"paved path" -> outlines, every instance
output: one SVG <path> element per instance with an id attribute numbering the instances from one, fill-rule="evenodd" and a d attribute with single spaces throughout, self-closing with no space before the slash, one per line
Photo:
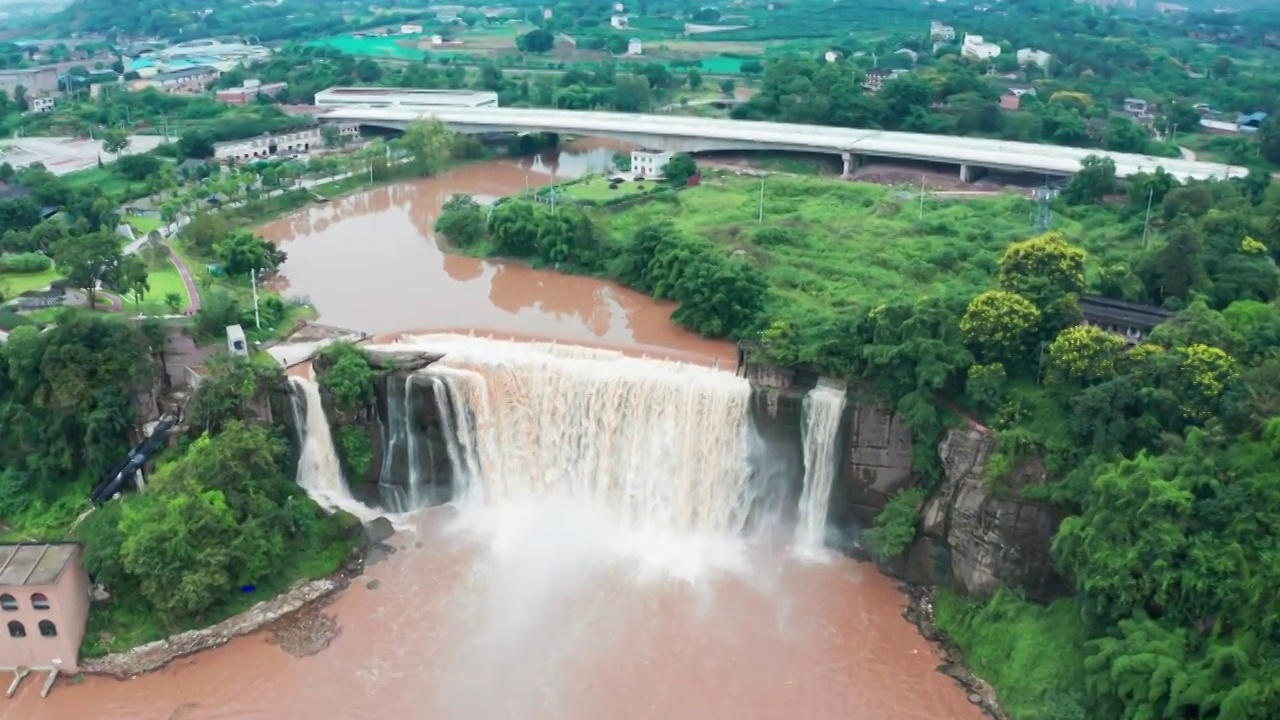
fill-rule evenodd
<path id="1" fill-rule="evenodd" d="M 185 261 L 177 252 L 170 248 L 170 260 L 177 269 L 186 287 L 190 301 L 188 312 L 193 314 L 199 311 L 202 306 L 201 296 L 197 285 Z"/>

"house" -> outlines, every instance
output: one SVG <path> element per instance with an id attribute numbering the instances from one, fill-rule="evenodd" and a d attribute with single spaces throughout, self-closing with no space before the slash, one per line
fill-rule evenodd
<path id="1" fill-rule="evenodd" d="M 1011 92 L 1007 92 L 999 98 L 999 105 L 1002 110 L 1012 111 L 1016 111 L 1020 109 L 1021 99 L 1021 95 Z"/>
<path id="2" fill-rule="evenodd" d="M 628 43 L 626 55 L 633 56 L 637 56 L 642 55 L 642 41 L 638 38 L 631 38 Z"/>
<path id="3" fill-rule="evenodd" d="M 0 636 L 0 670 L 11 671 L 24 667 L 32 669 L 74 673 L 78 671 L 78 651 L 83 638 L 90 605 L 89 578 L 81 563 L 82 547 L 74 543 L 0 544 L 0 617 L 8 633 Z"/>
<path id="4" fill-rule="evenodd" d="M 863 85 L 864 89 L 873 94 L 878 92 L 886 81 L 894 77 L 893 71 L 882 69 L 874 69 L 867 72 Z"/>
<path id="5" fill-rule="evenodd" d="M 243 86 L 219 90 L 215 93 L 217 100 L 228 103 L 242 105 L 254 100 L 262 96 L 273 97 L 287 89 L 288 83 L 280 82 L 263 84 L 260 80 L 251 80 L 244 81 Z"/>
<path id="6" fill-rule="evenodd" d="M 411 34 L 420 34 L 424 31 L 422 25 L 416 24 L 402 24 L 399 29 L 400 34 L 408 35 Z"/>
<path id="7" fill-rule="evenodd" d="M 13 98 L 17 87 L 23 87 L 29 92 L 53 92 L 58 90 L 60 81 L 58 70 L 52 67 L 37 67 L 25 69 L 0 71 L 0 90 L 6 93 L 9 97 Z"/>
<path id="8" fill-rule="evenodd" d="M 210 84 L 218 79 L 221 73 L 218 69 L 207 65 L 198 65 L 170 72 L 158 73 L 148 79 L 140 79 L 133 84 L 133 89 L 140 90 L 149 87 L 153 87 L 163 92 L 175 94 L 184 94 L 199 93 L 205 91 Z"/>
<path id="9" fill-rule="evenodd" d="M 274 157 L 279 155 L 305 152 L 325 146 L 320 127 L 316 125 L 293 131 L 273 134 L 266 134 L 252 138 L 214 143 L 214 159 L 225 162 L 233 161 L 237 162 Z M 339 125 L 340 136 L 351 137 L 358 135 L 358 125 Z"/>
<path id="10" fill-rule="evenodd" d="M 46 95 L 40 94 L 38 95 L 29 95 L 27 98 L 28 111 L 34 113 L 49 113 L 53 111 L 54 107 L 54 101 L 53 97 Z"/>
<path id="11" fill-rule="evenodd" d="M 974 35 L 965 33 L 961 49 L 961 56 L 982 60 L 987 59 L 992 59 L 999 56 L 1001 52 L 1000 46 L 985 41 L 982 35 Z"/>
<path id="12" fill-rule="evenodd" d="M 937 21 L 932 21 L 930 28 L 930 35 L 932 39 L 943 41 L 954 41 L 956 37 L 956 32 L 954 28 Z"/>
<path id="13" fill-rule="evenodd" d="M 1268 113 L 1259 111 L 1251 113 L 1239 115 L 1236 121 L 1239 133 L 1252 134 L 1257 132 L 1261 125 L 1265 122 L 1268 117 Z"/>
<path id="14" fill-rule="evenodd" d="M 610 21 L 610 26 L 614 29 L 629 29 L 629 17 L 625 15 L 620 15 L 616 14 L 611 16 Z"/>
<path id="15" fill-rule="evenodd" d="M 631 157 L 631 172 L 637 177 L 642 177 L 646 179 L 653 179 L 660 178 L 665 167 L 674 155 L 670 152 L 650 149 L 632 150 Z"/>
<path id="16" fill-rule="evenodd" d="M 1149 114 L 1150 106 L 1148 102 L 1144 100 L 1136 98 L 1124 98 L 1123 103 L 1125 112 L 1138 117 L 1144 117 Z"/>
<path id="17" fill-rule="evenodd" d="M 1030 48 L 1024 48 L 1016 51 L 1016 56 L 1019 66 L 1024 67 L 1034 64 L 1044 70 L 1048 70 L 1049 64 L 1052 57 L 1050 53 Z"/>
<path id="18" fill-rule="evenodd" d="M 1084 325 L 1095 326 L 1124 337 L 1129 344 L 1138 344 L 1157 326 L 1175 314 L 1162 308 L 1092 295 L 1081 295 L 1078 305 L 1082 313 Z"/>

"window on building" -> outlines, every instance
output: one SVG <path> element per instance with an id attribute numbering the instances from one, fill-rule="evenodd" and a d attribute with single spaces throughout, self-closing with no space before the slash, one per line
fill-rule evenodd
<path id="1" fill-rule="evenodd" d="M 7 594 L 0 594 L 0 609 L 7 611 L 13 611 L 18 610 L 18 604 L 14 596 L 6 593 Z"/>
<path id="2" fill-rule="evenodd" d="M 47 610 L 51 607 L 48 598 L 42 593 L 32 593 L 31 600 L 33 608 L 37 610 Z"/>
<path id="3" fill-rule="evenodd" d="M 11 637 L 16 638 L 21 638 L 26 637 L 26 633 L 24 625 L 18 621 L 10 621 L 8 624 L 8 630 Z"/>
<path id="4" fill-rule="evenodd" d="M 49 638 L 57 637 L 57 630 L 55 625 L 52 621 L 46 620 L 41 620 L 38 625 L 41 636 Z"/>

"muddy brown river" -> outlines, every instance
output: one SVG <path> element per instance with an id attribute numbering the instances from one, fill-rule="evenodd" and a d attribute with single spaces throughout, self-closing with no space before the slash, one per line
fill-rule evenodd
<path id="1" fill-rule="evenodd" d="M 890 581 L 870 567 L 842 558 L 803 562 L 787 552 L 755 547 L 736 570 L 710 571 L 693 581 L 638 575 L 631 564 L 592 553 L 592 539 L 550 518 L 548 530 L 512 541 L 501 552 L 479 535 L 458 530 L 451 507 L 417 513 L 391 542 L 398 551 L 372 567 L 324 611 L 335 616 L 341 631 L 326 651 L 295 659 L 257 633 L 130 682 L 92 678 L 59 684 L 45 700 L 29 679 L 15 698 L 0 702 L 0 720 L 975 720 L 982 717 L 959 686 L 934 670 L 941 656 L 900 616 L 905 600 Z M 732 361 L 733 348 L 688 334 L 669 324 L 670 307 L 609 283 L 444 254 L 431 235 L 438 208 L 454 192 L 497 197 L 537 184 L 604 167 L 615 147 L 584 142 L 538 161 L 490 161 L 426 180 L 382 188 L 301 212 L 263 228 L 290 253 L 284 272 L 291 294 L 309 296 L 325 323 L 380 333 L 474 328 L 500 335 L 551 338 L 687 359 Z"/>

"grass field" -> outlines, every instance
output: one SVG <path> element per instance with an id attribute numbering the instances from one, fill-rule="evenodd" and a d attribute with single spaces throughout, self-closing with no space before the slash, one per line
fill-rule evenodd
<path id="1" fill-rule="evenodd" d="M 612 212 L 600 210 L 615 243 L 624 241 L 646 224 L 670 218 L 688 234 L 706 237 L 729 249 L 748 253 L 769 276 L 775 310 L 785 315 L 811 312 L 830 313 L 856 307 L 870 307 L 900 297 L 957 295 L 971 296 L 988 288 L 997 271 L 999 259 L 1009 244 L 1036 235 L 1031 219 L 1032 202 L 1017 194 L 959 199 L 926 198 L 921 215 L 918 195 L 905 189 L 810 178 L 769 177 L 764 183 L 763 225 L 760 221 L 761 180 L 709 173 L 701 186 Z M 1073 219 L 1055 215 L 1054 226 L 1091 254 L 1090 270 L 1131 256 L 1140 243 L 1140 230 L 1116 223 L 1113 215 L 1105 219 L 1084 214 Z"/>
<path id="2" fill-rule="evenodd" d="M 159 228 L 162 222 L 160 218 L 138 215 L 130 215 L 125 217 L 125 222 L 132 227 L 137 235 L 143 236 Z"/>
<path id="3" fill-rule="evenodd" d="M 190 295 L 175 265 L 170 261 L 165 268 L 151 271 L 148 275 L 149 290 L 144 297 L 144 304 L 152 305 L 157 304 L 164 307 L 164 312 L 169 312 L 164 300 L 169 293 L 175 293 L 183 299 L 179 310 L 184 310 L 191 306 Z"/>
<path id="4" fill-rule="evenodd" d="M 565 186 L 561 188 L 568 196 L 582 200 L 595 201 L 603 201 L 643 193 L 662 186 L 658 183 L 628 181 L 620 184 L 613 190 L 609 189 L 610 176 L 597 176 Z M 625 177 L 627 173 L 619 173 Z"/>
<path id="5" fill-rule="evenodd" d="M 7 299 L 27 291 L 44 289 L 61 275 L 53 268 L 42 272 L 25 274 L 0 274 L 0 295 Z"/>

